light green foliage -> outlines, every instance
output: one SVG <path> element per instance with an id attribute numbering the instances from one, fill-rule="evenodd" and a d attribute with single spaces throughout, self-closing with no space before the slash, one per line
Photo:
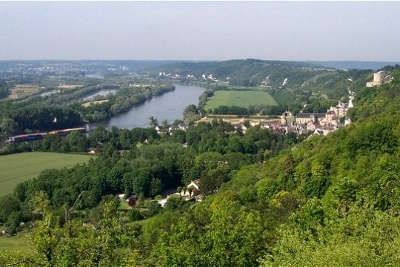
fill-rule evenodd
<path id="1" fill-rule="evenodd" d="M 319 220 L 314 220 L 313 224 L 300 231 L 293 225 L 287 225 L 282 227 L 279 233 L 280 239 L 272 254 L 266 256 L 262 266 L 311 266 L 360 266 L 398 266 L 400 263 L 399 251 L 400 237 L 400 223 L 399 218 L 388 213 L 382 212 L 369 208 L 362 208 L 353 206 L 344 217 L 338 218 L 333 222 Z M 315 217 L 317 210 L 312 211 L 313 215 L 310 214 L 305 217 Z"/>
<path id="2" fill-rule="evenodd" d="M 136 229 L 127 228 L 121 224 L 120 218 L 116 216 L 118 208 L 118 201 L 108 201 L 103 204 L 101 214 L 100 220 L 93 224 L 87 224 L 80 221 L 68 221 L 62 228 L 57 219 L 53 214 L 44 214 L 43 220 L 37 222 L 32 233 L 33 251 L 31 255 L 20 255 L 9 251 L 0 253 L 0 259 L 5 259 L 7 263 L 16 262 L 16 266 L 117 266 L 135 260 L 131 253 L 123 253 L 121 247 L 129 246 L 130 242 L 134 242 L 133 237 L 136 233 Z"/>
<path id="3" fill-rule="evenodd" d="M 188 214 L 182 217 L 175 225 L 171 227 L 171 234 L 162 234 L 154 249 L 151 260 L 162 266 L 255 266 L 257 263 L 257 256 L 265 247 L 264 238 L 260 214 L 242 207 L 232 194 L 227 193 L 220 195 L 206 206 L 197 207 L 192 217 Z M 200 226 L 206 222 L 206 227 Z"/>

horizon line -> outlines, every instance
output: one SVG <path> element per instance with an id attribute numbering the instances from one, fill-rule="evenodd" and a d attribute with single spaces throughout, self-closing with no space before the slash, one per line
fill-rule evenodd
<path id="1" fill-rule="evenodd" d="M 304 60 L 298 59 L 292 60 L 294 59 L 272 59 L 250 58 L 241 58 L 219 59 L 120 59 L 116 58 L 112 59 L 83 59 L 85 58 L 79 59 L 41 59 L 0 59 L 0 62 L 4 62 L 9 61 L 9 62 L 16 61 L 163 61 L 186 62 L 219 62 L 237 60 L 250 60 L 271 61 L 294 62 L 364 62 L 366 63 L 371 62 L 400 63 L 400 60 L 365 60 L 337 59 L 333 60 L 327 59 L 328 60 L 320 59 L 316 60 L 312 59 Z"/>

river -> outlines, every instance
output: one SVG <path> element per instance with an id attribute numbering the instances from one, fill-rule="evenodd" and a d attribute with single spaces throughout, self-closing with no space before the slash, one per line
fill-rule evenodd
<path id="1" fill-rule="evenodd" d="M 175 86 L 175 90 L 153 98 L 140 105 L 133 107 L 128 111 L 111 118 L 106 124 L 107 129 L 113 126 L 120 128 L 132 129 L 138 127 L 149 127 L 149 119 L 151 116 L 155 117 L 160 124 L 164 120 L 168 120 L 170 123 L 177 119 L 182 119 L 184 108 L 191 104 L 197 105 L 199 97 L 204 91 L 205 89 L 201 87 L 195 86 L 180 85 L 176 84 Z"/>

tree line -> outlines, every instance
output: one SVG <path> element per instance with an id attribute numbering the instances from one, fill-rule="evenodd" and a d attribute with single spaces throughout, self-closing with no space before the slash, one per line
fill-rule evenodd
<path id="1" fill-rule="evenodd" d="M 29 206 L 29 202 L 37 193 L 42 192 L 48 197 L 50 207 L 56 211 L 62 209 L 63 205 L 71 206 L 80 195 L 78 208 L 82 210 L 93 209 L 104 196 L 124 193 L 128 196 L 135 195 L 145 198 L 153 198 L 166 192 L 188 184 L 191 180 L 200 179 L 202 186 L 202 193 L 206 195 L 213 193 L 224 183 L 229 180 L 234 170 L 238 170 L 242 166 L 256 162 L 260 162 L 299 141 L 295 135 L 281 135 L 272 133 L 267 130 L 258 128 L 250 128 L 246 134 L 236 133 L 230 124 L 215 121 L 211 124 L 200 124 L 195 127 L 189 127 L 187 131 L 176 130 L 169 135 L 159 135 L 155 130 L 150 128 L 146 129 L 120 130 L 114 127 L 110 131 L 100 127 L 91 132 L 88 136 L 75 132 L 62 139 L 56 136 L 45 137 L 43 140 L 24 144 L 9 145 L 19 147 L 20 151 L 25 150 L 64 152 L 85 152 L 91 147 L 101 154 L 87 164 L 70 169 L 44 171 L 36 178 L 27 181 L 18 185 L 13 194 L 5 197 L 0 200 L 3 213 L 0 217 L 0 221 L 7 224 L 13 231 L 18 230 L 11 227 L 22 221 L 28 221 L 33 218 L 25 208 Z"/>

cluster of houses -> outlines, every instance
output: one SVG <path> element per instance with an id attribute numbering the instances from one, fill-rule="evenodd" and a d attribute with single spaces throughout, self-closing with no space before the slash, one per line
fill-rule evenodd
<path id="1" fill-rule="evenodd" d="M 339 101 L 337 105 L 329 108 L 326 113 L 300 113 L 295 116 L 290 112 L 285 112 L 281 115 L 279 125 L 271 125 L 273 130 L 279 130 L 285 132 L 285 133 L 294 132 L 298 134 L 313 134 L 326 135 L 338 129 L 351 123 L 351 119 L 346 116 L 348 109 L 353 107 L 353 95 L 350 95 L 348 104 L 340 101 Z"/>
<path id="2" fill-rule="evenodd" d="M 329 133 L 339 128 L 347 125 L 351 123 L 351 119 L 347 117 L 348 110 L 353 107 L 354 93 L 349 90 L 349 101 L 346 103 L 339 101 L 337 105 L 329 108 L 326 113 L 299 113 L 295 115 L 288 111 L 284 112 L 280 117 L 276 116 L 261 116 L 257 115 L 253 116 L 242 117 L 234 115 L 209 115 L 201 119 L 196 123 L 205 122 L 210 122 L 216 119 L 232 124 L 236 130 L 246 133 L 247 129 L 251 127 L 259 126 L 260 128 L 269 129 L 275 132 L 286 133 L 309 134 L 327 135 Z"/>
<path id="3" fill-rule="evenodd" d="M 172 135 L 174 131 L 180 130 L 185 131 L 186 131 L 187 127 L 182 123 L 177 124 L 168 126 L 162 126 L 156 125 L 154 129 L 156 130 L 158 134 L 162 135 L 166 135 L 167 134 Z"/>
<path id="4" fill-rule="evenodd" d="M 176 74 L 165 72 L 159 72 L 159 77 L 162 78 L 168 78 L 174 80 L 178 80 L 197 81 L 206 81 L 217 82 L 228 83 L 229 85 L 230 77 L 226 77 L 223 81 L 218 80 L 214 74 L 210 73 L 203 73 L 198 77 L 197 77 L 193 74 L 182 74 L 174 73 Z"/>
<path id="5" fill-rule="evenodd" d="M 169 194 L 167 195 L 163 198 L 159 200 L 157 200 L 157 202 L 161 207 L 165 207 L 166 204 L 168 200 L 172 197 L 177 197 L 181 198 L 186 201 L 188 201 L 193 200 L 197 202 L 201 202 L 203 199 L 203 195 L 201 194 L 200 187 L 200 181 L 199 179 L 191 181 L 187 186 L 186 186 L 174 193 Z M 121 201 L 125 201 L 124 200 L 128 203 L 129 207 L 133 208 L 136 207 L 137 202 L 139 198 L 135 195 L 130 196 L 126 198 L 126 194 L 119 194 L 118 197 Z"/>

